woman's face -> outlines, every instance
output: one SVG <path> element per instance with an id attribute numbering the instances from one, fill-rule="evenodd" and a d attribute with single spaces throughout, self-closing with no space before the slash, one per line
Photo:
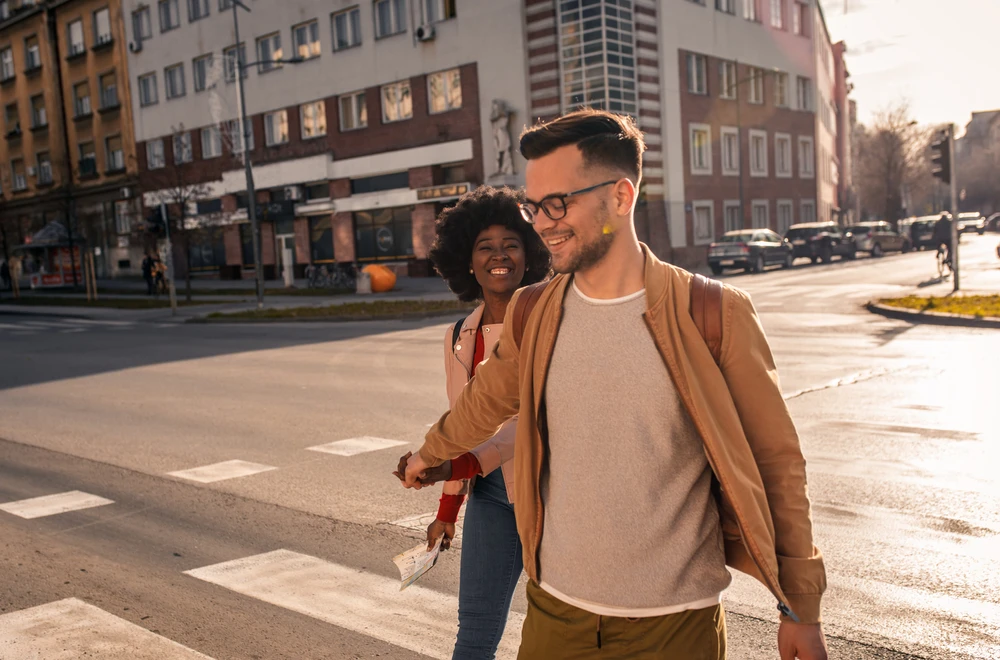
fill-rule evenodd
<path id="1" fill-rule="evenodd" d="M 517 232 L 500 225 L 493 225 L 479 233 L 474 243 L 471 260 L 471 267 L 478 282 L 485 292 L 497 294 L 509 294 L 519 288 L 525 272 L 525 250 L 521 237 Z"/>

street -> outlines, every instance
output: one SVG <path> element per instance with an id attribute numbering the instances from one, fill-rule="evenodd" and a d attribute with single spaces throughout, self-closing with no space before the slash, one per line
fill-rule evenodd
<path id="1" fill-rule="evenodd" d="M 453 320 L 237 325 L 175 324 L 164 318 L 115 320 L 0 314 L 0 658 L 70 658 L 89 648 L 100 658 L 449 658 L 456 623 L 459 552 L 451 551 L 415 586 L 400 594 L 392 556 L 416 544 L 436 508 L 439 489 L 405 492 L 391 474 L 401 453 L 418 448 L 423 434 L 447 407 L 441 353 L 446 325 Z M 825 555 L 829 582 L 823 613 L 832 658 L 999 658 L 1000 650 L 1000 433 L 995 419 L 1000 345 L 995 330 L 913 325 L 873 315 L 861 307 L 869 299 L 912 291 L 947 292 L 951 284 L 936 283 L 933 251 L 819 265 L 722 278 L 752 294 L 778 363 L 786 399 L 799 429 L 808 466 L 816 541 Z M 774 658 L 777 616 L 773 599 L 757 582 L 739 575 L 726 595 L 731 659 Z M 999 268 L 995 235 L 964 237 L 960 254 L 970 282 Z M 526 602 L 519 592 L 498 657 L 515 658 Z M 66 493 L 65 499 L 23 502 Z"/>

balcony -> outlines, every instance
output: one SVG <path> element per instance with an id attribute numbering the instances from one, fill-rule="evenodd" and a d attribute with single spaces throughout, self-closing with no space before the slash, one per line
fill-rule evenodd
<path id="1" fill-rule="evenodd" d="M 79 162 L 79 179 L 81 180 L 96 179 L 99 175 L 97 168 L 96 158 L 92 156 L 81 158 Z"/>
<path id="2" fill-rule="evenodd" d="M 29 77 L 37 76 L 43 68 L 40 57 L 29 57 L 24 70 L 24 74 Z"/>
<path id="3" fill-rule="evenodd" d="M 7 131 L 5 135 L 6 139 L 9 141 L 19 140 L 22 136 L 22 131 L 19 124 L 14 127 L 14 128 Z"/>
<path id="4" fill-rule="evenodd" d="M 74 121 L 78 122 L 87 120 L 92 117 L 92 111 L 90 105 L 89 97 L 84 99 L 77 99 L 74 103 Z"/>
<path id="5" fill-rule="evenodd" d="M 113 88 L 109 88 L 101 91 L 101 106 L 98 111 L 102 114 L 115 111 L 120 108 L 120 102 L 117 95 L 117 90 Z"/>
<path id="6" fill-rule="evenodd" d="M 48 123 L 46 119 L 42 118 L 41 120 L 35 121 L 32 122 L 31 131 L 32 133 L 37 134 L 47 132 L 49 127 Z"/>
<path id="7" fill-rule="evenodd" d="M 68 53 L 66 57 L 66 61 L 74 61 L 82 58 L 86 55 L 87 51 L 86 47 L 84 43 L 73 43 L 69 45 Z"/>
<path id="8" fill-rule="evenodd" d="M 90 50 L 96 52 L 108 50 L 114 45 L 114 39 L 112 34 L 108 33 L 106 34 L 101 34 L 97 35 L 95 43 Z"/>

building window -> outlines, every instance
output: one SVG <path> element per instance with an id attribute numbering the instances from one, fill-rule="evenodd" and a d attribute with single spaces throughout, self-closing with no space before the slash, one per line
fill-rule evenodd
<path id="1" fill-rule="evenodd" d="M 791 200 L 778 200 L 776 207 L 777 213 L 777 232 L 783 237 L 793 223 L 793 206 Z"/>
<path id="2" fill-rule="evenodd" d="M 180 18 L 178 0 L 159 0 L 158 7 L 161 33 L 174 29 L 180 26 Z"/>
<path id="3" fill-rule="evenodd" d="M 688 92 L 696 94 L 707 94 L 706 56 L 689 53 L 687 56 L 687 66 Z"/>
<path id="4" fill-rule="evenodd" d="M 723 175 L 731 176 L 738 175 L 740 170 L 739 135 L 739 129 L 734 127 L 724 127 L 720 128 L 721 145 L 722 171 Z"/>
<path id="5" fill-rule="evenodd" d="M 786 0 L 771 0 L 770 4 L 771 22 L 771 26 L 777 29 L 785 29 L 785 19 L 784 14 L 785 10 L 784 6 Z"/>
<path id="6" fill-rule="evenodd" d="M 792 143 L 790 135 L 777 133 L 775 136 L 775 173 L 776 177 L 788 178 L 792 176 Z"/>
<path id="7" fill-rule="evenodd" d="M 0 80 L 6 81 L 15 77 L 14 59 L 12 49 L 8 47 L 0 51 Z"/>
<path id="8" fill-rule="evenodd" d="M 792 15 L 793 31 L 795 35 L 808 36 L 808 5 L 798 0 L 794 0 L 792 7 Z"/>
<path id="9" fill-rule="evenodd" d="M 740 202 L 731 200 L 723 202 L 724 210 L 724 231 L 728 232 L 742 229 L 742 220 L 741 215 Z"/>
<path id="10" fill-rule="evenodd" d="M 348 131 L 363 128 L 367 126 L 367 113 L 365 92 L 362 91 L 340 96 L 339 99 L 340 131 Z"/>
<path id="11" fill-rule="evenodd" d="M 27 72 L 41 67 L 40 45 L 37 36 L 29 36 L 25 41 L 25 47 L 26 59 L 25 68 Z"/>
<path id="12" fill-rule="evenodd" d="M 326 119 L 326 108 L 325 101 L 320 100 L 315 102 L 304 104 L 300 107 L 300 112 L 301 134 L 302 139 L 310 139 L 318 137 L 325 136 L 327 132 Z"/>
<path id="13" fill-rule="evenodd" d="M 289 142 L 287 114 L 286 109 L 265 114 L 264 118 L 265 136 L 265 143 L 268 146 L 283 144 Z"/>
<path id="14" fill-rule="evenodd" d="M 247 78 L 246 55 L 245 45 L 241 43 L 237 46 L 232 46 L 223 50 L 225 73 L 225 78 L 227 82 L 235 82 L 238 68 L 243 78 Z"/>
<path id="15" fill-rule="evenodd" d="M 750 172 L 751 176 L 760 177 L 764 177 L 768 176 L 767 144 L 767 132 L 763 131 L 751 129 L 749 132 L 750 150 Z"/>
<path id="16" fill-rule="evenodd" d="M 100 45 L 110 43 L 113 39 L 109 9 L 105 7 L 94 12 L 93 19 L 94 41 L 95 45 Z"/>
<path id="17" fill-rule="evenodd" d="M 356 258 L 360 262 L 413 257 L 413 240 L 411 215 L 412 209 L 408 206 L 371 211 L 357 212 L 353 213 L 356 247 Z"/>
<path id="18" fill-rule="evenodd" d="M 697 201 L 692 203 L 693 215 L 693 233 L 696 246 L 711 243 L 714 239 L 714 203 L 711 201 Z"/>
<path id="19" fill-rule="evenodd" d="M 381 90 L 383 123 L 389 123 L 412 118 L 412 99 L 409 81 L 402 81 L 383 86 Z"/>
<path id="20" fill-rule="evenodd" d="M 716 0 L 715 5 L 716 10 L 730 14 L 735 15 L 736 13 L 736 4 L 737 0 Z"/>
<path id="21" fill-rule="evenodd" d="M 97 175 L 96 153 L 94 143 L 90 141 L 80 143 L 78 147 L 79 151 L 79 176 L 84 177 L 91 177 Z"/>
<path id="22" fill-rule="evenodd" d="M 311 263 L 331 263 L 335 262 L 332 218 L 331 214 L 322 216 L 310 217 L 308 222 L 310 241 L 310 251 Z"/>
<path id="23" fill-rule="evenodd" d="M 20 127 L 18 107 L 17 103 L 16 102 L 5 105 L 5 120 L 7 133 L 20 132 Z"/>
<path id="24" fill-rule="evenodd" d="M 210 84 L 209 80 L 214 66 L 214 54 L 209 54 L 193 59 L 192 64 L 194 91 L 199 92 L 216 87 L 214 78 Z M 219 75 L 215 72 L 215 76 Z"/>
<path id="25" fill-rule="evenodd" d="M 754 67 L 749 67 L 749 78 L 748 82 L 749 88 L 749 103 L 756 104 L 764 104 L 764 75 L 761 69 Z"/>
<path id="26" fill-rule="evenodd" d="M 405 32 L 407 28 L 406 13 L 406 0 L 374 0 L 374 7 L 375 33 L 376 38 L 382 38 Z"/>
<path id="27" fill-rule="evenodd" d="M 244 137 L 242 133 L 240 119 L 236 119 L 228 121 L 227 133 L 231 151 L 235 155 L 239 155 L 243 153 L 243 143 Z M 248 130 L 245 137 L 250 150 L 255 148 L 254 136 L 252 122 L 248 122 L 246 126 Z"/>
<path id="28" fill-rule="evenodd" d="M 425 20 L 429 23 L 435 23 L 456 17 L 456 0 L 424 0 L 426 13 Z"/>
<path id="29" fill-rule="evenodd" d="M 330 198 L 330 190 L 328 181 L 323 181 L 323 182 L 311 184 L 305 186 L 305 199 L 309 201 L 324 200 Z"/>
<path id="30" fill-rule="evenodd" d="M 813 139 L 810 137 L 798 137 L 799 163 L 799 174 L 800 178 L 814 178 L 814 150 Z"/>
<path id="31" fill-rule="evenodd" d="M 810 111 L 814 110 L 812 82 L 808 77 L 797 76 L 797 106 L 799 110 Z"/>
<path id="32" fill-rule="evenodd" d="M 68 24 L 67 28 L 68 48 L 68 54 L 70 57 L 81 54 L 86 50 L 83 24 L 82 20 L 76 20 Z"/>
<path id="33" fill-rule="evenodd" d="M 789 95 L 788 90 L 789 78 L 789 74 L 784 72 L 777 72 L 774 77 L 775 83 L 775 106 L 784 108 L 789 106 Z"/>
<path id="34" fill-rule="evenodd" d="M 11 159 L 10 163 L 12 176 L 12 187 L 14 191 L 22 191 L 27 189 L 27 185 L 24 162 L 22 158 Z"/>
<path id="35" fill-rule="evenodd" d="M 281 44 L 281 37 L 280 33 L 274 33 L 257 39 L 257 54 L 259 62 L 258 66 L 261 73 L 265 73 L 280 68 L 282 65 L 280 61 L 283 55 Z"/>
<path id="36" fill-rule="evenodd" d="M 460 69 L 451 70 L 428 75 L 429 112 L 435 114 L 462 108 L 462 93 Z"/>
<path id="37" fill-rule="evenodd" d="M 729 99 L 733 99 L 737 98 L 737 66 L 736 62 L 723 60 L 719 62 L 719 73 L 720 87 L 719 94 L 720 98 Z"/>
<path id="38" fill-rule="evenodd" d="M 293 42 L 293 46 L 297 57 L 303 59 L 309 59 L 320 56 L 320 45 L 318 21 L 313 21 L 298 25 L 292 28 Z"/>
<path id="39" fill-rule="evenodd" d="M 36 154 L 37 172 L 37 180 L 39 185 L 47 185 L 53 183 L 53 177 L 50 157 L 48 152 L 40 152 Z"/>
<path id="40" fill-rule="evenodd" d="M 816 221 L 816 217 L 815 200 L 801 200 L 800 205 L 800 221 L 803 223 L 810 223 Z"/>
<path id="41" fill-rule="evenodd" d="M 712 167 L 710 133 L 710 126 L 705 124 L 691 124 L 689 128 L 689 137 L 691 164 L 691 170 L 692 174 L 712 174 Z"/>
<path id="42" fill-rule="evenodd" d="M 183 164 L 191 162 L 193 159 L 191 136 L 190 132 L 182 132 L 174 135 L 172 140 L 173 144 L 174 164 Z"/>
<path id="43" fill-rule="evenodd" d="M 10 10 L 8 0 L 0 0 L 0 21 L 7 20 L 10 16 Z"/>
<path id="44" fill-rule="evenodd" d="M 41 94 L 31 97 L 31 122 L 32 128 L 40 128 L 48 126 L 44 95 Z"/>
<path id="45" fill-rule="evenodd" d="M 164 68 L 165 78 L 165 85 L 166 97 L 168 100 L 185 96 L 186 90 L 184 71 L 183 63 Z"/>
<path id="46" fill-rule="evenodd" d="M 235 5 L 231 0 L 219 0 L 219 11 L 221 12 L 229 10 Z"/>
<path id="47" fill-rule="evenodd" d="M 110 173 L 121 171 L 125 169 L 124 155 L 121 136 L 117 135 L 106 138 L 106 157 L 107 171 Z"/>
<path id="48" fill-rule="evenodd" d="M 150 10 L 148 6 L 135 10 L 132 14 L 133 29 L 134 39 L 139 42 L 152 38 L 152 30 Z"/>
<path id="49" fill-rule="evenodd" d="M 222 155 L 222 148 L 220 132 L 218 126 L 209 126 L 201 129 L 202 160 L 218 157 Z"/>
<path id="50" fill-rule="evenodd" d="M 139 77 L 138 80 L 140 100 L 140 105 L 143 107 L 158 104 L 158 88 L 157 84 L 156 73 L 151 73 Z"/>
<path id="51" fill-rule="evenodd" d="M 749 21 L 760 22 L 760 9 L 759 4 L 760 0 L 743 0 L 744 4 L 744 18 Z"/>
<path id="52" fill-rule="evenodd" d="M 752 228 L 767 228 L 769 224 L 769 202 L 766 200 L 752 200 Z"/>
<path id="53" fill-rule="evenodd" d="M 101 108 L 108 109 L 118 107 L 119 103 L 117 92 L 117 84 L 115 72 L 110 72 L 100 76 L 99 81 L 101 100 Z"/>
<path id="54" fill-rule="evenodd" d="M 210 14 L 209 0 L 188 0 L 188 6 L 189 22 L 193 22 L 206 17 Z"/>
<path id="55" fill-rule="evenodd" d="M 75 117 L 83 117 L 91 114 L 92 112 L 89 92 L 90 90 L 88 81 L 84 81 L 73 86 L 74 104 L 74 113 Z"/>
<path id="56" fill-rule="evenodd" d="M 147 163 L 148 169 L 153 170 L 165 167 L 165 161 L 164 144 L 162 139 L 151 140 L 146 143 Z"/>
<path id="57" fill-rule="evenodd" d="M 331 25 L 333 40 L 333 50 L 337 51 L 361 45 L 360 11 L 357 6 L 331 15 Z"/>

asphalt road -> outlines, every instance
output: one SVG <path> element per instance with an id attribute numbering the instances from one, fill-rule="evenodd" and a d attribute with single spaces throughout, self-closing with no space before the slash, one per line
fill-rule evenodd
<path id="1" fill-rule="evenodd" d="M 0 314 L 0 658 L 449 658 L 458 572 L 458 552 L 450 553 L 416 586 L 400 594 L 392 556 L 415 544 L 423 519 L 436 509 L 435 492 L 405 493 L 389 474 L 400 452 L 417 447 L 424 431 L 446 407 L 441 366 L 442 321 L 210 326 L 112 319 L 88 320 Z M 873 316 L 860 307 L 866 299 L 913 290 L 944 291 L 949 284 L 932 282 L 933 253 L 919 253 L 725 278 L 753 295 L 778 361 L 782 384 L 808 460 L 817 541 L 826 556 L 830 583 L 824 614 L 834 658 L 997 658 L 1000 647 L 1000 443 L 993 404 L 1000 372 L 996 331 L 910 325 Z M 775 606 L 761 586 L 739 576 L 727 595 L 731 658 L 774 658 Z M 969 287 L 988 288 L 1000 272 L 993 237 L 966 239 L 962 251 Z M 500 657 L 513 657 L 525 604 L 519 593 Z M 240 460 L 248 475 L 233 478 L 184 470 Z M 308 449 L 353 438 L 359 441 L 321 451 Z"/>

